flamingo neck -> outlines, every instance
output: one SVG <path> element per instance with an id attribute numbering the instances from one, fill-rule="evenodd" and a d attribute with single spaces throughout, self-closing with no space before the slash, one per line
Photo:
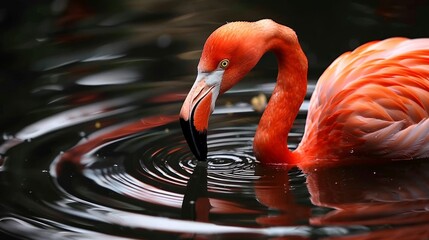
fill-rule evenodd
<path id="1" fill-rule="evenodd" d="M 296 164 L 299 160 L 299 156 L 289 150 L 287 144 L 289 132 L 298 113 L 305 96 L 307 87 L 307 59 L 301 48 L 295 33 L 290 28 L 282 27 L 268 40 L 267 47 L 267 51 L 273 51 L 277 57 L 278 63 L 278 71 L 277 82 L 269 102 L 261 118 L 255 135 L 254 144 L 254 151 L 256 156 L 262 163 L 271 164 Z"/>

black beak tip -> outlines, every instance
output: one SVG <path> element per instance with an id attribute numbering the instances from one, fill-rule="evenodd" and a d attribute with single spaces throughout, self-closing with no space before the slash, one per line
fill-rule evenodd
<path id="1" fill-rule="evenodd" d="M 180 118 L 180 122 L 183 134 L 192 152 L 199 161 L 206 161 L 207 159 L 207 132 L 205 131 L 202 132 L 198 131 L 192 123 L 192 120 L 185 120 L 182 118 Z"/>

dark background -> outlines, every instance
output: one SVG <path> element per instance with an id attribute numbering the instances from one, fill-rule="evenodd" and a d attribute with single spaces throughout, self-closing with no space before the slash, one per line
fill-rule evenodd
<path id="1" fill-rule="evenodd" d="M 142 85 L 155 82 L 174 80 L 193 82 L 200 49 L 209 33 L 226 22 L 238 20 L 246 20 L 251 21 L 263 18 L 270 18 L 295 29 L 309 60 L 309 79 L 316 79 L 331 62 L 342 53 L 369 41 L 395 36 L 414 37 L 429 37 L 429 5 L 427 0 L 321 1 L 279 1 L 275 0 L 255 1 L 198 0 L 186 1 L 144 1 L 130 0 L 100 1 L 73 0 L 37 1 L 14 0 L 0 2 L 0 132 L 13 132 L 36 118 L 34 113 L 61 96 L 69 96 L 75 101 L 63 102 L 60 107 L 85 103 L 85 98 L 98 91 L 97 87 L 86 87 L 75 83 L 79 80 L 88 75 L 127 64 L 137 69 L 141 74 L 136 84 Z M 100 52 L 105 53 L 122 55 L 114 60 L 87 62 L 83 60 Z M 260 69 L 274 70 L 273 59 L 268 58 L 259 65 Z M 61 89 L 49 87 L 53 84 Z"/>

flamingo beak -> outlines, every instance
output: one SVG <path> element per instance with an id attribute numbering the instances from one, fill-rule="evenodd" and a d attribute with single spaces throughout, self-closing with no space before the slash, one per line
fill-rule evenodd
<path id="1" fill-rule="evenodd" d="M 190 148 L 193 153 L 199 161 L 206 161 L 207 155 L 207 131 L 209 118 L 214 109 L 216 99 L 219 93 L 219 86 L 218 82 L 220 82 L 222 76 L 218 74 L 203 73 L 199 73 L 195 82 L 192 88 L 188 94 L 182 107 L 180 113 L 180 122 L 183 133 Z"/>

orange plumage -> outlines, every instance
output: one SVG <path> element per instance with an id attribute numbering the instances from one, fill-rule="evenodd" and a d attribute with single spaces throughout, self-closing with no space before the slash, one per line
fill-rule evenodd
<path id="1" fill-rule="evenodd" d="M 358 158 L 397 159 L 424 158 L 429 155 L 429 39 L 419 39 L 411 40 L 404 38 L 393 38 L 382 41 L 372 42 L 364 45 L 351 52 L 345 53 L 332 63 L 319 79 L 311 100 L 306 125 L 305 133 L 301 143 L 297 150 L 304 158 L 337 160 Z"/>

